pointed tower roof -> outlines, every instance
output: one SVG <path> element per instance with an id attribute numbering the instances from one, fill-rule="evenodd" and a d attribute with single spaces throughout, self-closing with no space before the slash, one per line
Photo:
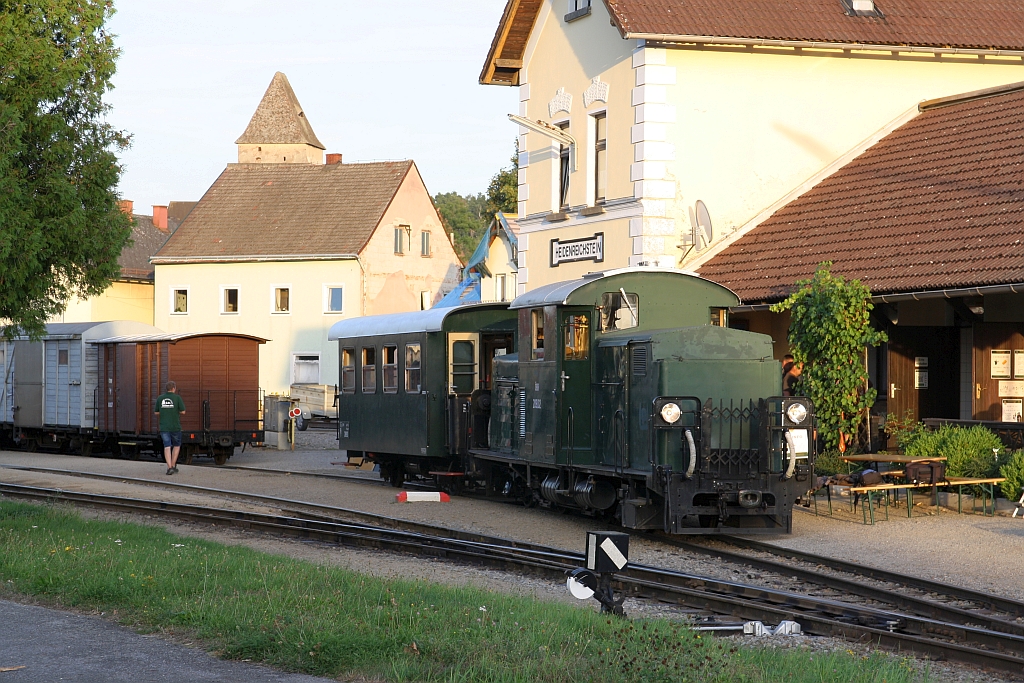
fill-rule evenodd
<path id="1" fill-rule="evenodd" d="M 242 136 L 237 139 L 235 144 L 306 144 L 324 150 L 324 146 L 318 139 L 309 123 L 285 74 L 277 71 Z"/>

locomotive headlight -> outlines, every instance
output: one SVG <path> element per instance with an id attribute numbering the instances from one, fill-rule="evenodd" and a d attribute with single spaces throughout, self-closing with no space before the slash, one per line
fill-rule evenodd
<path id="1" fill-rule="evenodd" d="M 676 403 L 671 402 L 665 404 L 662 408 L 660 412 L 661 417 L 667 424 L 673 424 L 678 421 L 681 415 L 681 411 L 679 407 Z"/>
<path id="2" fill-rule="evenodd" d="M 790 421 L 795 424 L 802 424 L 807 417 L 808 412 L 805 406 L 800 403 L 792 403 L 787 408 L 786 413 Z"/>

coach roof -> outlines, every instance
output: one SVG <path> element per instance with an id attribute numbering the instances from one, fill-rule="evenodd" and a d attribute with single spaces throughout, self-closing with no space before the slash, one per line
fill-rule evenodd
<path id="1" fill-rule="evenodd" d="M 423 311 L 359 317 L 339 321 L 330 328 L 328 335 L 328 341 L 334 341 L 339 339 L 409 333 L 437 332 L 442 330 L 445 319 L 450 315 L 472 310 L 503 309 L 507 307 L 507 303 L 497 302 L 489 302 L 442 308 L 433 308 Z"/>

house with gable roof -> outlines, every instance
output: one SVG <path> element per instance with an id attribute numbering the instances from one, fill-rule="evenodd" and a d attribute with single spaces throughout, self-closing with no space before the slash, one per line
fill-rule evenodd
<path id="1" fill-rule="evenodd" d="M 237 144 L 239 161 L 228 165 L 152 260 L 155 267 L 155 325 L 171 333 L 199 330 L 246 333 L 271 340 L 260 348 L 260 384 L 265 391 L 284 391 L 293 383 L 337 383 L 338 349 L 327 341 L 327 329 L 340 318 L 428 309 L 457 283 L 460 262 L 413 160 L 343 164 L 341 154 L 326 154 L 284 74 L 278 71 Z"/>
<path id="2" fill-rule="evenodd" d="M 744 231 L 698 266 L 700 274 L 735 290 L 743 304 L 731 311 L 731 325 L 772 335 L 777 359 L 787 352 L 788 315 L 771 313 L 768 306 L 789 296 L 797 281 L 809 278 L 821 261 L 833 261 L 832 272 L 866 284 L 874 297 L 873 324 L 887 332 L 889 342 L 865 352 L 871 382 L 879 392 L 874 412 L 923 419 L 979 421 L 1002 432 L 1008 442 L 1022 448 L 1024 392 L 1024 82 L 923 101 L 911 119 L 824 180 L 792 198 L 766 219 Z"/>
<path id="3" fill-rule="evenodd" d="M 480 75 L 481 84 L 516 87 L 521 104 L 514 120 L 519 126 L 519 291 L 607 268 L 641 265 L 685 268 L 731 235 L 767 218 L 797 190 L 809 189 L 915 115 L 920 101 L 1024 80 L 1024 6 L 1014 0 L 975 3 L 945 0 L 662 0 L 508 0 Z"/>
<path id="4" fill-rule="evenodd" d="M 473 302 L 510 301 L 515 298 L 517 290 L 518 250 L 518 224 L 515 216 L 498 211 L 483 234 L 479 243 L 463 269 L 463 281 L 434 306 L 447 307 Z"/>

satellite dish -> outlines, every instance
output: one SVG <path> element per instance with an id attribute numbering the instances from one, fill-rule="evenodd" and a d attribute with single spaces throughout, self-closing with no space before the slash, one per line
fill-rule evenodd
<path id="1" fill-rule="evenodd" d="M 709 213 L 703 201 L 698 200 L 695 205 L 696 218 L 699 229 L 703 231 L 706 243 L 710 244 L 713 238 L 712 225 Z"/>

